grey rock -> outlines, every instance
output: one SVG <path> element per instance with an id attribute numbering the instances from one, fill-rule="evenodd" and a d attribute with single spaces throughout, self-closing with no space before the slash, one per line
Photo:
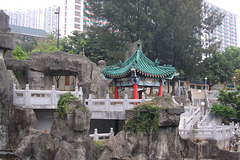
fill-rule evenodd
<path id="1" fill-rule="evenodd" d="M 33 159 L 40 160 L 44 159 L 49 160 L 63 160 L 61 159 L 70 160 L 75 160 L 79 159 L 84 160 L 92 160 L 92 153 L 93 145 L 89 135 L 90 121 L 91 114 L 89 110 L 84 107 L 83 103 L 79 102 L 73 102 L 70 106 L 73 110 L 72 112 L 68 112 L 64 117 L 56 117 L 53 123 L 52 128 L 50 134 L 40 131 L 32 129 L 30 129 L 29 134 L 25 136 L 19 144 L 16 152 L 16 156 L 22 159 Z"/>
<path id="2" fill-rule="evenodd" d="M 63 52 L 57 52 L 53 53 L 33 53 L 26 61 L 11 59 L 13 58 L 5 58 L 7 68 L 16 71 L 26 72 L 27 76 L 27 82 L 29 83 L 30 89 L 51 89 L 52 81 L 54 76 L 58 75 L 63 76 L 69 76 L 71 75 L 76 77 L 77 85 L 80 87 L 82 87 L 85 98 L 88 98 L 88 94 L 94 94 L 96 98 L 103 98 L 108 92 L 108 84 L 112 81 L 106 80 L 101 76 L 100 76 L 102 68 L 97 66 L 97 65 L 84 56 L 80 55 L 74 55 Z"/>
<path id="3" fill-rule="evenodd" d="M 24 137 L 30 134 L 30 130 L 35 129 L 37 129 L 37 120 L 34 112 L 33 109 L 29 109 L 25 108 L 24 109 L 20 107 L 11 107 L 9 110 L 9 115 L 7 115 L 11 118 L 8 122 L 8 141 L 7 148 L 10 149 L 16 149 L 18 145 L 22 140 Z"/>
<path id="4" fill-rule="evenodd" d="M 10 50 L 14 49 L 15 42 L 14 41 L 13 34 L 10 33 L 10 30 L 8 22 L 9 17 L 1 10 L 0 11 L 0 61 L 0 129 L 0 149 L 6 149 L 6 147 L 8 139 L 8 128 L 7 124 L 8 122 L 8 113 L 9 109 L 12 105 L 12 93 L 13 81 L 9 72 L 6 68 L 5 64 L 4 59 L 5 54 Z"/>
<path id="5" fill-rule="evenodd" d="M 54 159 L 55 156 L 56 144 L 55 142 L 50 135 L 41 131 L 37 130 L 31 130 L 31 133 L 27 136 L 25 136 L 19 145 L 15 152 L 16 156 L 21 158 L 24 159 L 45 160 L 50 160 Z"/>
<path id="6" fill-rule="evenodd" d="M 139 40 L 133 43 L 130 43 L 128 46 L 129 49 L 125 52 L 125 61 L 129 59 L 135 52 L 137 49 L 137 45 L 139 42 L 140 46 L 140 50 L 142 50 L 142 44 L 141 40 Z"/>

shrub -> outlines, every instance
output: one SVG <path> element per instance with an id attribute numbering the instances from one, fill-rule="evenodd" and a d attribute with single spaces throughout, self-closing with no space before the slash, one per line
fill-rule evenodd
<path id="1" fill-rule="evenodd" d="M 59 116 L 63 118 L 66 114 L 73 111 L 73 107 L 72 109 L 69 105 L 68 107 L 68 104 L 74 101 L 79 101 L 79 99 L 69 92 L 68 93 L 61 95 L 58 101 L 57 106 L 57 111 Z"/>
<path id="2" fill-rule="evenodd" d="M 131 134 L 135 134 L 137 135 L 142 132 L 143 133 L 146 135 L 149 135 L 153 128 L 153 131 L 159 131 L 158 121 L 159 117 L 160 108 L 147 102 L 146 102 L 134 107 L 135 112 L 133 117 L 132 117 L 129 119 L 124 127 L 125 130 L 130 130 Z"/>

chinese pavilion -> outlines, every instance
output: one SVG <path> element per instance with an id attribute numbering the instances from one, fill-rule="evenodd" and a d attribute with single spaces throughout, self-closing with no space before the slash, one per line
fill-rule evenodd
<path id="1" fill-rule="evenodd" d="M 154 62 L 147 58 L 140 49 L 140 44 L 138 44 L 138 46 L 137 50 L 128 60 L 123 63 L 122 64 L 121 59 L 117 64 L 113 66 L 113 65 L 108 66 L 102 70 L 102 73 L 106 79 L 113 79 L 113 81 L 112 81 L 115 86 L 115 99 L 119 99 L 118 93 L 118 89 L 125 87 L 132 87 L 133 89 L 133 99 L 137 99 L 138 97 L 138 92 L 139 94 L 139 99 L 143 98 L 142 97 L 142 93 L 144 90 L 144 88 L 151 87 L 157 87 L 159 90 L 158 95 L 162 97 L 162 86 L 166 80 L 167 79 L 171 79 L 175 76 L 176 72 L 175 67 L 172 67 L 172 65 L 168 65 L 160 66 L 157 58 Z"/>

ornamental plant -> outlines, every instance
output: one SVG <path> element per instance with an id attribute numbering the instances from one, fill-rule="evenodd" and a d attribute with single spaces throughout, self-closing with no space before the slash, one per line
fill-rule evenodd
<path id="1" fill-rule="evenodd" d="M 134 107 L 135 112 L 133 117 L 130 118 L 127 122 L 124 127 L 125 130 L 130 130 L 131 134 L 138 135 L 141 133 L 145 133 L 143 134 L 148 135 L 150 134 L 152 130 L 157 132 L 159 129 L 158 122 L 160 109 L 159 107 L 148 102 L 144 102 L 139 105 Z"/>
<path id="2" fill-rule="evenodd" d="M 218 100 L 217 99 L 218 103 L 213 103 L 213 104 L 210 111 L 214 114 L 216 113 L 222 116 L 225 120 L 229 121 L 232 118 L 237 118 L 237 121 L 240 121 L 240 104 L 239 87 L 237 87 L 236 91 L 230 92 L 227 90 L 219 90 L 219 96 L 217 96 Z"/>
<path id="3" fill-rule="evenodd" d="M 63 118 L 64 118 L 64 116 L 68 113 L 72 112 L 73 110 L 73 108 L 69 106 L 70 103 L 74 101 L 79 101 L 79 99 L 69 92 L 68 93 L 61 95 L 58 101 L 57 106 L 57 110 L 55 111 L 57 111 L 59 116 Z"/>

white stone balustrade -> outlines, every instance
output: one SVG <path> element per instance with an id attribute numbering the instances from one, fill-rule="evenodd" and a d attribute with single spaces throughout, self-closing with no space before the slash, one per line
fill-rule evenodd
<path id="1" fill-rule="evenodd" d="M 112 139 L 114 136 L 113 128 L 110 128 L 110 132 L 108 133 L 103 133 L 99 134 L 97 129 L 94 130 L 94 134 L 90 134 L 90 137 L 94 139 L 92 140 L 98 141 L 100 139 Z"/>
<path id="2" fill-rule="evenodd" d="M 128 109 L 130 109 L 134 107 L 134 105 L 141 103 L 145 101 L 150 101 L 153 99 L 145 99 L 145 95 L 143 93 L 142 99 L 128 99 L 128 95 L 126 93 L 124 99 L 110 99 L 108 94 L 106 95 L 106 99 L 92 99 L 92 95 L 90 93 L 88 99 L 85 99 L 85 103 L 88 108 L 92 111 L 124 111 Z"/>
<path id="3" fill-rule="evenodd" d="M 133 108 L 134 106 L 135 105 L 145 101 L 149 101 L 152 99 L 145 99 L 145 95 L 143 93 L 142 99 L 128 99 L 127 93 L 124 99 L 110 99 L 108 94 L 106 95 L 106 99 L 92 99 L 91 93 L 88 99 L 85 99 L 85 104 L 89 109 L 92 113 L 92 119 L 120 119 L 124 120 L 125 118 L 125 110 Z M 52 86 L 52 90 L 29 90 L 29 86 L 30 85 L 26 84 L 26 89 L 24 90 L 17 90 L 15 84 L 13 87 L 13 103 L 14 105 L 28 108 L 39 109 L 57 109 L 57 103 L 59 99 L 61 94 L 64 94 L 68 92 L 66 91 L 56 91 L 54 85 Z M 83 94 L 81 86 L 79 91 L 77 86 L 75 89 L 75 91 L 70 92 L 77 97 L 81 100 L 83 100 Z"/>
<path id="4" fill-rule="evenodd" d="M 212 138 L 218 140 L 225 140 L 231 138 L 234 134 L 235 128 L 239 128 L 239 125 L 237 125 L 238 127 L 234 126 L 234 125 L 233 121 L 230 125 L 215 125 L 215 124 L 211 126 L 203 126 L 199 127 L 196 129 L 179 129 L 179 134 L 180 132 L 181 137 L 186 138 L 190 136 L 198 138 Z"/>
<path id="5" fill-rule="evenodd" d="M 56 109 L 57 107 L 57 103 L 60 97 L 60 95 L 67 93 L 69 91 L 59 91 L 55 90 L 55 86 L 53 84 L 52 89 L 53 90 L 30 90 L 29 88 L 29 84 L 26 84 L 26 89 L 24 90 L 18 90 L 17 91 L 16 86 L 14 83 L 13 90 L 13 104 L 17 106 L 28 107 L 30 107 L 36 109 Z M 70 93 L 74 95 L 82 101 L 83 99 L 83 97 L 82 88 L 80 87 L 79 91 L 77 86 L 76 85 L 75 90 Z"/>

